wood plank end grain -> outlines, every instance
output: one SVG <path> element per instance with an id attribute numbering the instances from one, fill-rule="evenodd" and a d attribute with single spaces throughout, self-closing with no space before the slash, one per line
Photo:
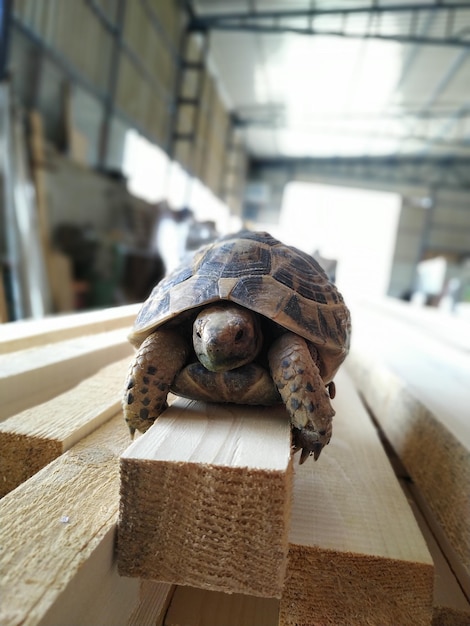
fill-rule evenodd
<path id="1" fill-rule="evenodd" d="M 290 453 L 290 425 L 284 407 L 244 407 L 228 405 L 209 405 L 178 399 L 140 439 L 123 454 L 121 460 L 121 497 L 118 542 L 118 561 L 121 574 L 220 591 L 279 597 L 282 591 L 288 546 L 287 541 L 292 473 Z"/>

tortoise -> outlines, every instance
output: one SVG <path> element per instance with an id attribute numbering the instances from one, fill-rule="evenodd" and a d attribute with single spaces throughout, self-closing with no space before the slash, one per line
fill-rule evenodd
<path id="1" fill-rule="evenodd" d="M 301 450 L 300 464 L 312 455 L 317 460 L 323 447 L 330 441 L 334 411 L 330 402 L 335 393 L 333 379 L 349 350 L 350 332 L 350 315 L 342 296 L 318 263 L 307 253 L 286 245 L 264 232 L 241 231 L 221 238 L 197 251 L 193 257 L 158 283 L 140 309 L 129 339 L 138 350 L 129 370 L 123 402 L 124 414 L 133 437 L 136 429 L 144 433 L 166 407 L 167 394 L 171 391 L 181 396 L 204 401 L 268 405 L 283 402 L 291 418 L 293 451 Z"/>

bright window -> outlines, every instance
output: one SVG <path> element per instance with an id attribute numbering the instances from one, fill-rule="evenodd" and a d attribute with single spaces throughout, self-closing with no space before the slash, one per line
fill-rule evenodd
<path id="1" fill-rule="evenodd" d="M 317 251 L 324 257 L 337 260 L 336 281 L 341 292 L 348 298 L 385 295 L 388 289 L 395 244 L 401 201 L 399 194 L 299 182 L 292 182 L 286 186 L 277 233 L 281 239 L 311 254 Z"/>

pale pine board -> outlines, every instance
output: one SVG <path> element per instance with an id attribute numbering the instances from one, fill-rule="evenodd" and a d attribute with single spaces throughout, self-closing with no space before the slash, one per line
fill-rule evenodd
<path id="1" fill-rule="evenodd" d="M 371 422 L 360 401 L 350 379 L 343 368 L 336 377 L 338 389 L 334 405 L 337 413 L 333 421 L 333 438 L 318 462 L 295 467 L 289 555 L 285 586 L 281 601 L 280 626 L 322 626 L 343 624 L 362 626 L 428 625 L 431 619 L 433 586 L 433 567 L 431 557 L 411 511 Z"/>
<path id="2" fill-rule="evenodd" d="M 154 425 L 123 454 L 121 461 L 121 497 L 118 539 L 118 567 L 122 574 L 221 591 L 278 597 L 282 591 L 287 551 L 287 526 L 291 489 L 290 424 L 284 407 L 252 407 L 210 404 L 178 399 L 157 421 Z"/>
<path id="3" fill-rule="evenodd" d="M 126 374 L 131 360 L 127 357 L 106 367 L 69 390 L 44 403 L 28 409 L 7 419 L 0 423 L 0 498 L 12 490 L 117 413 L 120 407 Z"/>
<path id="4" fill-rule="evenodd" d="M 170 584 L 144 580 L 140 582 L 140 588 L 139 603 L 127 622 L 127 626 L 164 626 L 164 619 L 175 591 L 175 586 Z"/>
<path id="5" fill-rule="evenodd" d="M 444 339 L 442 334 L 433 335 L 426 324 L 420 329 L 417 319 L 419 312 L 413 311 L 413 325 L 402 316 L 396 319 L 383 308 L 379 310 L 360 307 L 355 312 L 355 334 L 347 366 L 358 388 L 407 471 L 419 489 L 449 547 L 446 553 L 463 584 L 470 588 L 470 425 L 468 418 L 470 402 L 470 355 L 467 351 Z"/>
<path id="6" fill-rule="evenodd" d="M 2 402 L 0 409 L 0 420 L 50 399 L 71 387 L 113 361 L 132 356 L 133 350 L 126 337 L 127 329 L 119 329 L 112 331 L 82 336 L 56 343 L 19 351 L 0 356 L 0 395 Z"/>
<path id="7" fill-rule="evenodd" d="M 52 316 L 39 319 L 23 320 L 0 325 L 0 355 L 21 350 L 28 349 L 79 337 L 85 335 L 96 334 L 123 328 L 126 333 L 130 331 L 141 304 L 133 304 L 99 310 Z"/>
<path id="8" fill-rule="evenodd" d="M 4 626 L 85 626 L 114 626 L 126 623 L 139 603 L 139 580 L 119 577 L 114 562 L 115 528 L 119 497 L 119 455 L 128 445 L 129 437 L 121 412 L 5 497 L 0 502 L 0 544 L 2 548 L 0 555 L 0 623 Z"/>
<path id="9" fill-rule="evenodd" d="M 391 318 L 397 322 L 403 323 L 417 331 L 456 349 L 460 352 L 470 353 L 470 324 L 469 320 L 438 308 L 415 305 L 393 298 L 382 297 L 365 299 L 357 303 L 357 311 L 366 310 L 377 315 L 384 315 Z"/>
<path id="10" fill-rule="evenodd" d="M 470 622 L 470 603 L 465 596 L 459 583 L 430 527 L 428 520 L 420 509 L 416 499 L 416 489 L 409 481 L 401 480 L 400 484 L 408 500 L 433 559 L 435 567 L 432 626 L 468 626 Z"/>
<path id="11" fill-rule="evenodd" d="M 271 598 L 263 598 L 239 594 L 229 594 L 187 587 L 177 587 L 172 599 L 163 626 L 278 626 L 279 614 L 279 600 Z"/>

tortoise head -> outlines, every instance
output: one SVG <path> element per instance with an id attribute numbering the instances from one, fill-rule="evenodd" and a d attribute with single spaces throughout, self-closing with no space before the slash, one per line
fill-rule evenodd
<path id="1" fill-rule="evenodd" d="M 226 371 L 234 369 L 253 361 L 261 349 L 263 339 L 258 318 L 254 312 L 232 303 L 223 302 L 204 308 L 195 319 L 193 326 L 193 343 L 196 355 L 199 360 L 205 368 L 211 371 Z"/>

